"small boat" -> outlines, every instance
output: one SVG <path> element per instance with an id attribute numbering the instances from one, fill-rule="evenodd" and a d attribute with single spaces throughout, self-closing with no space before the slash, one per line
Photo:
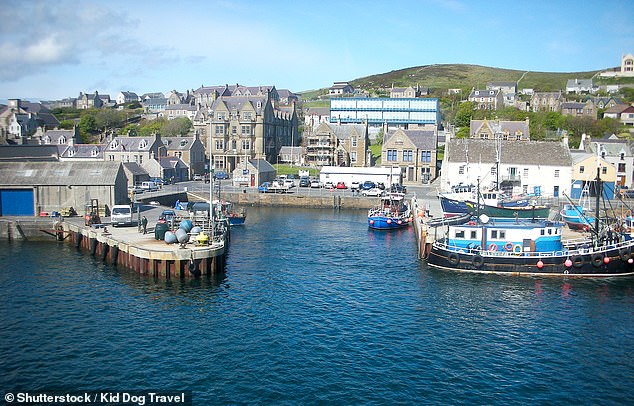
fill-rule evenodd
<path id="1" fill-rule="evenodd" d="M 472 185 L 465 186 L 461 184 L 451 188 L 451 193 L 438 193 L 444 217 L 449 217 L 460 216 L 471 212 L 469 208 L 468 203 L 476 204 L 478 201 L 482 204 L 492 207 L 512 208 L 526 209 L 530 203 L 534 203 L 530 195 L 523 195 L 511 197 L 500 191 L 496 190 L 481 191 L 478 197 L 477 188 Z"/>
<path id="2" fill-rule="evenodd" d="M 480 204 L 478 207 L 477 203 L 470 202 L 466 202 L 467 209 L 470 214 L 475 215 L 485 214 L 489 217 L 504 218 L 523 218 L 527 219 L 536 218 L 548 218 L 550 214 L 550 209 L 548 206 L 540 205 L 535 205 L 519 207 L 507 207 L 493 206 L 485 204 Z"/>
<path id="3" fill-rule="evenodd" d="M 606 229 L 587 238 L 566 241 L 562 239 L 563 222 L 555 222 L 544 219 L 535 220 L 521 219 L 492 219 L 482 215 L 480 220 L 469 222 L 465 224 L 448 226 L 445 235 L 432 243 L 426 259 L 428 264 L 434 267 L 449 270 L 485 273 L 495 273 L 519 275 L 536 275 L 585 276 L 600 277 L 634 275 L 634 240 L 627 234 L 616 233 Z"/>
<path id="4" fill-rule="evenodd" d="M 595 220 L 596 219 L 592 216 L 587 215 L 586 210 L 580 205 L 566 204 L 560 212 L 560 214 L 563 220 L 568 226 L 571 230 L 578 230 L 587 231 L 592 228 Z"/>
<path id="5" fill-rule="evenodd" d="M 370 229 L 385 230 L 389 230 L 403 228 L 409 226 L 412 221 L 411 211 L 405 202 L 403 193 L 390 193 L 380 198 L 380 205 L 368 211 L 368 225 Z"/>
<path id="6" fill-rule="evenodd" d="M 228 220 L 230 226 L 236 226 L 245 224 L 247 214 L 245 209 L 235 210 L 232 203 L 227 201 L 223 201 L 219 203 L 221 207 L 221 212 L 225 215 Z"/>

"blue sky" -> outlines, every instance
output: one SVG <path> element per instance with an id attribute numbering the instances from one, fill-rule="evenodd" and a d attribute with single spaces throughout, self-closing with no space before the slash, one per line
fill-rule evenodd
<path id="1" fill-rule="evenodd" d="M 160 91 L 196 89 L 202 85 L 237 83 L 250 86 L 271 85 L 297 92 L 331 86 L 334 81 L 344 81 L 410 67 L 433 64 L 464 63 L 503 68 L 549 72 L 575 72 L 597 70 L 619 65 L 622 53 L 634 53 L 634 0 L 578 1 L 478 1 L 456 0 L 352 1 L 215 0 L 205 1 L 117 1 L 25 1 L 3 0 L 0 12 L 0 98 L 59 99 L 97 90 L 114 98 L 121 89 L 142 93 Z"/>

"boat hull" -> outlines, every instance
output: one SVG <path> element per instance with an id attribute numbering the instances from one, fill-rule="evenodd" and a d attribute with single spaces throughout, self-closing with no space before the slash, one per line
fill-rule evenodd
<path id="1" fill-rule="evenodd" d="M 230 216 L 229 217 L 229 222 L 230 226 L 235 226 L 244 225 L 246 220 L 246 216 L 236 215 L 232 215 Z"/>
<path id="2" fill-rule="evenodd" d="M 486 205 L 480 205 L 480 209 L 478 210 L 476 205 L 467 202 L 467 207 L 472 215 L 480 214 L 485 214 L 489 217 L 498 218 L 520 218 L 524 219 L 539 218 L 548 218 L 550 213 L 550 208 L 545 206 L 531 206 L 523 208 L 517 207 L 513 208 L 497 207 Z"/>
<path id="3" fill-rule="evenodd" d="M 404 228 L 409 226 L 412 220 L 408 217 L 377 216 L 368 216 L 368 227 L 372 229 L 379 230 L 390 230 Z"/>
<path id="4" fill-rule="evenodd" d="M 629 276 L 634 275 L 634 247 L 631 243 L 627 245 L 607 247 L 602 250 L 572 253 L 566 252 L 543 254 L 528 254 L 512 252 L 501 252 L 453 250 L 439 244 L 434 243 L 427 258 L 427 263 L 431 266 L 442 269 L 448 270 L 481 273 L 492 273 L 516 275 L 597 277 Z"/>

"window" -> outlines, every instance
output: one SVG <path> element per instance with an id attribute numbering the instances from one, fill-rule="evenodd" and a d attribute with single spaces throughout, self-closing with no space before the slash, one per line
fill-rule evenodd
<path id="1" fill-rule="evenodd" d="M 232 126 L 231 129 L 231 133 L 232 135 L 236 135 L 237 133 L 237 126 Z"/>
<path id="2" fill-rule="evenodd" d="M 236 140 L 232 140 L 231 143 L 231 149 L 236 150 L 237 148 L 237 144 Z"/>
<path id="3" fill-rule="evenodd" d="M 351 152 L 350 156 L 351 162 L 356 162 L 357 160 L 357 153 L 355 152 Z"/>
<path id="4" fill-rule="evenodd" d="M 619 163 L 618 166 L 618 172 L 624 173 L 625 171 L 626 173 L 626 164 L 624 163 Z"/>
<path id="5" fill-rule="evenodd" d="M 243 119 L 247 120 L 251 120 L 252 118 L 252 112 L 243 112 L 242 117 L 243 115 Z"/>
<path id="6" fill-rule="evenodd" d="M 465 166 L 463 165 L 464 166 L 460 166 L 458 172 L 461 176 L 462 175 L 465 173 Z"/>
<path id="7" fill-rule="evenodd" d="M 601 173 L 605 175 L 606 173 L 607 175 L 607 167 L 602 167 L 601 169 Z"/>
<path id="8" fill-rule="evenodd" d="M 387 161 L 397 161 L 397 150 L 387 150 Z"/>
<path id="9" fill-rule="evenodd" d="M 244 135 L 250 135 L 251 133 L 251 126 L 247 125 L 242 125 L 241 128 L 241 134 Z"/>
<path id="10" fill-rule="evenodd" d="M 421 162 L 431 162 L 431 151 L 421 151 Z"/>
<path id="11" fill-rule="evenodd" d="M 351 137 L 351 146 L 356 148 L 357 146 L 357 138 L 355 137 Z"/>
<path id="12" fill-rule="evenodd" d="M 555 170 L 554 175 L 555 178 L 559 178 L 560 174 L 560 170 Z"/>
<path id="13" fill-rule="evenodd" d="M 218 150 L 224 150 L 224 141 L 222 140 L 216 140 L 215 143 L 215 149 Z"/>
<path id="14" fill-rule="evenodd" d="M 579 169 L 579 173 L 584 173 L 585 169 L 585 168 L 584 166 L 580 166 Z"/>
<path id="15" fill-rule="evenodd" d="M 411 150 L 404 150 L 403 153 L 403 159 L 401 159 L 405 162 L 412 162 L 413 160 L 413 151 Z"/>
<path id="16" fill-rule="evenodd" d="M 248 140 L 242 140 L 241 146 L 243 150 L 249 150 L 250 148 L 250 141 Z"/>
<path id="17" fill-rule="evenodd" d="M 496 176 L 497 170 L 496 166 L 492 166 L 490 172 L 492 176 Z"/>
<path id="18" fill-rule="evenodd" d="M 523 175 L 524 177 L 528 177 L 529 172 L 528 168 L 524 168 L 523 171 Z"/>
<path id="19" fill-rule="evenodd" d="M 473 230 L 471 230 L 470 234 L 470 238 L 472 239 L 476 239 L 477 237 L 477 231 Z"/>
<path id="20" fill-rule="evenodd" d="M 498 237 L 497 238 L 498 234 L 498 231 L 496 230 L 491 230 L 490 238 L 493 239 L 497 239 Z"/>
<path id="21" fill-rule="evenodd" d="M 459 238 L 464 239 L 465 233 L 465 231 L 463 230 L 457 230 L 455 233 L 455 238 Z"/>
<path id="22" fill-rule="evenodd" d="M 225 130 L 224 126 L 220 125 L 219 125 L 215 127 L 215 134 L 218 135 L 224 135 L 225 131 L 223 130 Z"/>

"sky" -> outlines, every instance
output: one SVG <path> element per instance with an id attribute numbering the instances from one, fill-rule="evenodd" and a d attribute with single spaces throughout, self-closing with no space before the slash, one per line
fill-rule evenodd
<path id="1" fill-rule="evenodd" d="M 195 90 L 200 87 L 239 83 L 248 86 L 271 85 L 296 92 L 329 87 L 336 81 L 346 81 L 399 69 L 434 64 L 472 64 L 501 68 L 547 72 L 584 72 L 619 66 L 621 54 L 634 53 L 634 0 L 577 1 L 559 0 L 480 1 L 462 0 L 411 0 L 373 1 L 322 0 L 316 1 L 252 0 L 149 0 L 55 0 L 0 0 L 0 99 L 51 100 L 78 96 L 80 92 L 107 94 L 113 99 L 121 90 L 142 93 Z"/>

